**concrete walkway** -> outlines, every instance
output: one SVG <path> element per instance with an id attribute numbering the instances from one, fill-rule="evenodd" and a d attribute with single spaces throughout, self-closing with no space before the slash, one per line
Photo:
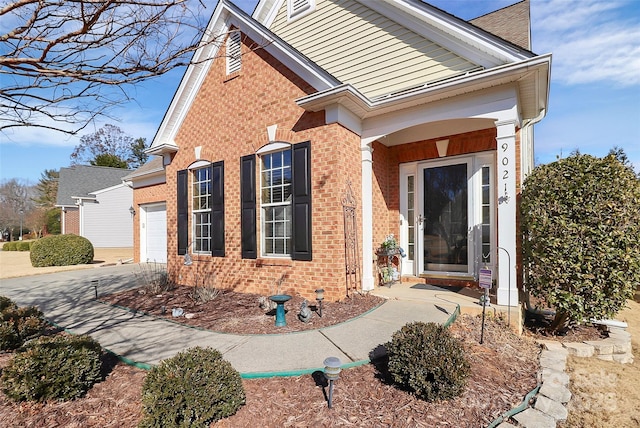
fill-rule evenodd
<path id="1" fill-rule="evenodd" d="M 95 301 L 95 291 L 91 281 L 99 280 L 99 294 L 103 295 L 136 287 L 135 263 L 98 268 L 0 280 L 0 294 L 8 297 L 21 306 L 35 305 L 41 309 L 49 321 L 75 334 L 89 334 L 108 350 L 132 362 L 153 365 L 190 347 L 197 346 L 208 346 L 218 349 L 233 366 L 246 377 L 307 373 L 321 368 L 325 357 L 338 356 L 344 365 L 363 363 L 383 352 L 381 345 L 390 340 L 393 333 L 409 322 L 416 321 L 443 323 L 450 317 L 462 299 L 463 305 L 474 305 L 477 299 L 459 295 L 437 287 L 412 288 L 404 285 L 378 290 L 383 293 L 393 291 L 397 294 L 423 292 L 422 298 L 415 299 L 392 296 L 381 306 L 355 319 L 338 325 L 317 330 L 275 335 L 235 335 L 195 329 L 145 315 L 136 314 Z"/>

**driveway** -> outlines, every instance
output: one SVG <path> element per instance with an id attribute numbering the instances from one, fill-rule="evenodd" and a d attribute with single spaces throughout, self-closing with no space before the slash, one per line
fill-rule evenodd
<path id="1" fill-rule="evenodd" d="M 94 260 L 92 264 L 88 264 L 68 266 L 36 267 L 32 266 L 30 260 L 30 252 L 26 251 L 4 251 L 0 250 L 0 279 L 19 277 L 73 270 L 93 268 L 101 266 L 119 264 L 131 262 L 133 257 L 133 248 L 94 248 Z"/>

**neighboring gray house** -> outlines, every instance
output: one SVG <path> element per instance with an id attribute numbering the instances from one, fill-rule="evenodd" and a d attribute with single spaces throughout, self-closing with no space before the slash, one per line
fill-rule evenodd
<path id="1" fill-rule="evenodd" d="M 119 247 L 133 247 L 133 190 L 121 179 L 131 171 L 125 169 L 95 166 L 77 165 L 66 168 L 61 168 L 59 178 L 59 185 L 56 205 L 62 209 L 61 224 L 61 233 L 66 234 L 75 234 L 85 237 L 91 241 L 94 247 L 100 248 Z"/>

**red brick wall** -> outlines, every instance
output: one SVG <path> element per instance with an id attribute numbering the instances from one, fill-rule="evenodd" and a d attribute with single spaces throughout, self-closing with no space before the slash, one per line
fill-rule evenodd
<path id="1" fill-rule="evenodd" d="M 133 222 L 134 263 L 140 263 L 140 221 L 138 216 L 140 215 L 140 205 L 165 202 L 167 200 L 168 190 L 166 183 L 157 185 L 149 186 L 134 189 L 133 205 L 136 211 L 136 217 Z"/>
<path id="2" fill-rule="evenodd" d="M 253 42 L 244 40 L 241 72 L 226 76 L 224 56 L 214 61 L 176 137 L 176 143 L 180 148 L 167 168 L 168 269 L 180 284 L 190 284 L 214 281 L 210 273 L 215 272 L 215 286 L 268 295 L 276 292 L 273 284 L 284 275 L 281 292 L 301 295 L 313 299 L 315 289 L 324 287 L 327 299 L 336 300 L 345 297 L 343 213 L 341 201 L 346 181 L 350 179 L 360 206 L 360 138 L 338 125 L 324 125 L 324 113 L 308 113 L 296 105 L 294 100 L 316 91 L 261 49 L 252 53 L 248 48 Z M 312 229 L 313 261 L 299 261 L 265 258 L 254 260 L 242 259 L 240 243 L 240 157 L 254 153 L 268 142 L 267 126 L 278 124 L 276 140 L 293 143 L 311 140 L 312 208 Z M 193 266 L 184 266 L 182 257 L 177 256 L 177 242 L 176 179 L 177 171 L 187 168 L 196 160 L 195 149 L 202 146 L 201 159 L 213 162 L 224 160 L 225 200 L 225 257 L 193 256 Z"/>
<path id="3" fill-rule="evenodd" d="M 65 220 L 64 229 L 64 234 L 72 234 L 79 235 L 79 208 L 65 208 L 66 211 L 64 215 L 64 222 Z"/>
<path id="4" fill-rule="evenodd" d="M 441 137 L 390 147 L 386 147 L 375 141 L 373 145 L 373 172 L 374 176 L 373 193 L 373 211 L 374 217 L 373 244 L 376 249 L 387 235 L 392 233 L 398 238 L 399 232 L 399 167 L 401 163 L 405 163 L 439 158 L 435 141 L 449 139 L 447 156 L 452 156 L 494 150 L 496 149 L 496 128 L 483 130 Z"/>

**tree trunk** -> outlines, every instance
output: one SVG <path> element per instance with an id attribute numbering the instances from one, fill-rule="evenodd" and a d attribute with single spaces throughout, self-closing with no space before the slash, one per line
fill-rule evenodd
<path id="1" fill-rule="evenodd" d="M 567 329 L 569 325 L 569 314 L 564 311 L 556 311 L 555 317 L 552 322 L 548 327 L 548 331 L 551 332 L 555 335 Z"/>

